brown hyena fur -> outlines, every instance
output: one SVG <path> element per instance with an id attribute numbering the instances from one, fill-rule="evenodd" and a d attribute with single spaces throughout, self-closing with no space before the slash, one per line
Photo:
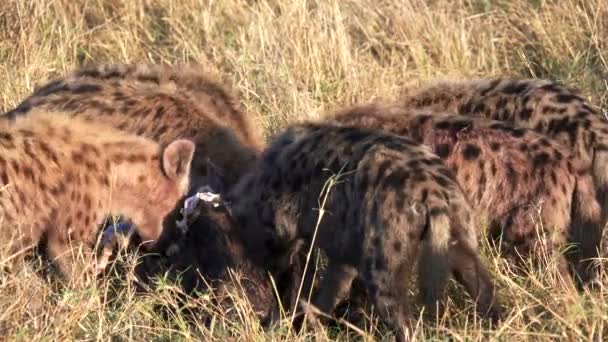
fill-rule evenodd
<path id="1" fill-rule="evenodd" d="M 592 170 L 597 197 L 602 210 L 602 226 L 608 219 L 608 122 L 599 110 L 592 107 L 577 91 L 548 80 L 494 78 L 453 81 L 438 81 L 419 88 L 409 88 L 404 91 L 402 102 L 407 107 L 428 109 L 436 111 L 448 111 L 464 115 L 475 115 L 508 122 L 520 127 L 529 128 L 553 138 L 571 150 L 576 156 L 592 165 Z"/>
<path id="2" fill-rule="evenodd" d="M 348 294 L 352 282 L 356 277 L 362 280 L 379 312 L 403 335 L 402 325 L 409 323 L 406 280 L 415 262 L 419 261 L 418 280 L 423 302 L 431 311 L 441 293 L 450 269 L 478 302 L 481 313 L 497 319 L 498 311 L 494 304 L 494 286 L 477 253 L 477 240 L 469 205 L 451 172 L 426 148 L 398 136 L 375 131 L 318 124 L 302 124 L 291 127 L 274 139 L 252 171 L 243 177 L 229 194 L 227 201 L 246 250 L 252 259 L 270 271 L 277 278 L 289 270 L 293 256 L 301 250 L 300 246 L 313 244 L 326 253 L 329 263 L 313 304 L 321 311 L 331 313 L 338 299 Z M 328 196 L 324 207 L 327 211 L 319 225 L 316 240 L 312 241 L 318 218 L 318 209 L 324 193 Z M 340 175 L 337 184 L 327 190 L 327 182 L 332 173 Z"/>
<path id="3" fill-rule="evenodd" d="M 579 159 L 571 155 L 567 149 L 543 135 L 529 129 L 517 128 L 505 123 L 480 117 L 471 117 L 404 108 L 398 105 L 369 104 L 355 107 L 336 114 L 329 120 L 343 125 L 380 130 L 407 137 L 432 149 L 455 175 L 457 180 L 474 207 L 489 223 L 489 238 L 499 246 L 501 253 L 516 264 L 521 263 L 523 257 L 536 256 L 535 261 L 545 261 L 547 253 L 563 252 L 569 247 L 568 253 L 560 257 L 559 267 L 565 277 L 573 276 L 584 283 L 594 275 L 592 258 L 597 258 L 601 242 L 600 208 L 595 197 L 592 175 Z"/>
<path id="4" fill-rule="evenodd" d="M 3 242 L 10 244 L 9 250 L 17 251 L 34 247 L 44 238 L 49 256 L 57 261 L 60 270 L 68 279 L 81 274 L 72 261 L 70 249 L 72 243 L 81 245 L 86 253 L 95 241 L 99 226 L 109 214 L 124 215 L 134 222 L 137 231 L 147 247 L 152 246 L 162 233 L 164 219 L 188 190 L 190 164 L 195 146 L 189 140 L 176 140 L 163 148 L 157 143 L 151 140 L 131 135 L 101 124 L 93 123 L 80 119 L 72 119 L 63 113 L 56 113 L 34 110 L 29 115 L 17 118 L 13 124 L 3 120 L 0 129 L 0 177 L 2 185 L 2 194 L 0 201 Z"/>
<path id="5" fill-rule="evenodd" d="M 40 108 L 48 110 L 60 110 L 73 115 L 109 124 L 119 129 L 147 137 L 163 143 L 179 138 L 192 139 L 196 144 L 196 151 L 192 166 L 192 187 L 196 188 L 204 182 L 206 159 L 210 159 L 225 172 L 224 176 L 226 185 L 232 185 L 257 157 L 263 146 L 263 139 L 253 122 L 253 118 L 242 111 L 235 96 L 225 87 L 206 73 L 192 66 L 184 65 L 171 66 L 163 65 L 118 65 L 91 67 L 75 71 L 65 77 L 54 79 L 39 87 L 17 107 L 6 114 L 11 118 L 25 114 L 33 108 Z"/>

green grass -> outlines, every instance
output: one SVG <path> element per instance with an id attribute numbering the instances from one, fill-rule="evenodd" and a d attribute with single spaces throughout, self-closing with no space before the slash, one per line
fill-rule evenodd
<path id="1" fill-rule="evenodd" d="M 605 107 L 608 103 L 608 2 L 604 0 L 512 0 L 362 0 L 358 1 L 250 0 L 132 0 L 7 0 L 0 2 L 0 110 L 7 110 L 21 101 L 38 83 L 84 64 L 112 62 L 159 62 L 198 61 L 224 76 L 236 88 L 245 107 L 270 134 L 290 122 L 319 116 L 323 112 L 356 102 L 396 97 L 403 86 L 441 77 L 463 77 L 503 75 L 550 78 L 580 89 L 592 103 Z M 177 287 L 161 279 L 157 291 L 144 295 L 136 294 L 133 288 L 108 281 L 82 289 L 62 289 L 41 278 L 28 265 L 16 274 L 0 274 L 0 335 L 9 340 L 144 340 L 148 341 L 199 340 L 293 340 L 288 334 L 288 317 L 279 328 L 263 332 L 240 292 L 233 293 L 239 305 L 232 311 L 212 307 L 209 297 L 192 298 L 188 304 L 206 309 L 214 316 L 209 327 L 178 313 L 168 318 L 158 313 L 157 306 L 175 306 Z M 445 316 L 419 330 L 419 337 L 431 339 L 480 340 L 494 337 L 507 340 L 602 339 L 608 332 L 608 303 L 605 289 L 570 300 L 556 289 L 555 272 L 533 272 L 528 278 L 513 276 L 506 265 L 485 247 L 485 258 L 498 282 L 500 297 L 507 307 L 505 323 L 494 330 L 486 330 L 471 313 L 470 303 L 460 288 L 452 285 L 450 308 Z M 309 330 L 296 339 L 361 339 L 361 335 L 341 324 L 338 328 Z M 362 328 L 365 337 L 382 339 L 386 332 L 371 323 Z M 608 278 L 603 274 L 602 284 L 608 284 Z"/>

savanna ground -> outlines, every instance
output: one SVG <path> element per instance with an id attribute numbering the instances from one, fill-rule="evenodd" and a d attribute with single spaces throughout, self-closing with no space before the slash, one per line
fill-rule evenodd
<path id="1" fill-rule="evenodd" d="M 84 64 L 106 62 L 169 62 L 198 61 L 233 84 L 247 109 L 270 134 L 291 121 L 311 117 L 340 106 L 379 97 L 391 98 L 398 95 L 401 87 L 437 77 L 466 77 L 499 75 L 550 78 L 578 88 L 595 104 L 608 107 L 608 1 L 602 0 L 413 0 L 307 1 L 303 0 L 215 1 L 191 0 L 2 0 L 0 6 L 0 110 L 12 108 L 40 82 Z M 230 313 L 212 308 L 208 296 L 190 300 L 191 305 L 206 308 L 214 315 L 211 324 L 191 323 L 179 312 L 165 318 L 157 312 L 158 305 L 176 306 L 176 286 L 159 278 L 157 291 L 144 296 L 135 294 L 132 286 L 104 282 L 79 290 L 57 287 L 35 274 L 36 263 L 12 275 L 0 274 L 0 337 L 9 340 L 228 340 L 387 339 L 386 331 L 372 322 L 357 331 L 344 325 L 294 335 L 289 330 L 287 321 L 275 330 L 263 331 L 251 312 L 244 297 L 235 291 L 237 305 Z M 420 339 L 480 340 L 488 338 L 510 340 L 602 340 L 608 333 L 608 290 L 601 287 L 597 292 L 570 299 L 557 290 L 554 272 L 532 271 L 529 277 L 516 277 L 501 260 L 485 247 L 485 258 L 497 280 L 500 298 L 507 308 L 503 325 L 490 330 L 478 322 L 463 291 L 452 284 L 450 307 L 445 316 L 417 331 Z M 608 275 L 602 275 L 602 284 L 608 285 Z"/>

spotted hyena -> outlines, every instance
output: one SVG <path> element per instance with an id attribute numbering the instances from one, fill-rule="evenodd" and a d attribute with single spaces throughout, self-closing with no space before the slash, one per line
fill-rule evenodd
<path id="1" fill-rule="evenodd" d="M 182 139 L 174 141 L 163 147 L 151 140 L 127 134 L 104 125 L 77 118 L 71 118 L 63 113 L 32 110 L 29 115 L 17 118 L 14 122 L 2 121 L 0 131 L 0 177 L 2 184 L 2 195 L 0 201 L 3 241 L 10 241 L 10 250 L 17 251 L 33 247 L 45 238 L 49 256 L 57 261 L 60 270 L 67 278 L 73 278 L 81 273 L 70 252 L 71 244 L 81 245 L 87 252 L 95 240 L 99 226 L 109 214 L 124 215 L 132 220 L 145 246 L 152 247 L 162 232 L 164 219 L 188 190 L 190 164 L 195 147 L 191 141 Z"/>
<path id="2" fill-rule="evenodd" d="M 404 91 L 402 102 L 406 107 L 431 109 L 437 111 L 449 111 L 465 115 L 476 115 L 512 123 L 518 126 L 529 128 L 551 137 L 570 149 L 575 155 L 591 165 L 597 197 L 602 209 L 602 224 L 607 223 L 608 216 L 608 122 L 601 113 L 584 99 L 577 91 L 548 80 L 494 78 L 452 81 L 438 81 L 419 88 L 409 88 Z"/>
<path id="3" fill-rule="evenodd" d="M 442 292 L 447 275 L 452 270 L 474 298 L 478 299 L 481 313 L 496 318 L 498 310 L 494 303 L 494 286 L 477 253 L 477 241 L 469 205 L 451 172 L 426 148 L 398 136 L 375 131 L 322 124 L 309 123 L 292 126 L 273 140 L 251 172 L 244 176 L 228 195 L 227 201 L 248 255 L 278 278 L 288 269 L 301 247 L 313 243 L 326 253 L 329 263 L 314 303 L 321 311 L 331 312 L 338 299 L 348 293 L 353 279 L 358 278 L 365 284 L 378 311 L 402 332 L 401 327 L 409 321 L 406 278 L 413 273 L 414 262 L 418 261 L 419 286 L 424 303 L 431 309 Z M 321 202 L 326 210 L 313 242 Z M 335 186 L 327 189 L 327 182 L 332 174 L 337 175 Z"/>
<path id="4" fill-rule="evenodd" d="M 117 64 L 96 66 L 74 71 L 66 76 L 52 80 L 36 88 L 32 94 L 12 110 L 5 114 L 11 119 L 37 108 L 48 110 L 60 110 L 71 115 L 109 124 L 116 128 L 153 139 L 164 144 L 178 138 L 192 139 L 196 144 L 196 150 L 192 165 L 192 187 L 196 188 L 205 182 L 206 160 L 210 159 L 224 171 L 224 184 L 233 185 L 239 177 L 255 160 L 263 147 L 263 139 L 251 116 L 244 113 L 232 92 L 208 74 L 193 66 L 185 65 L 168 66 L 164 65 Z"/>
<path id="5" fill-rule="evenodd" d="M 13 119 L 37 108 L 59 108 L 77 117 L 104 122 L 131 133 L 144 135 L 162 142 L 181 137 L 192 138 L 197 144 L 192 169 L 193 191 L 202 183 L 209 184 L 208 169 L 214 170 L 212 183 L 214 190 L 220 192 L 229 188 L 256 158 L 264 145 L 262 136 L 250 115 L 244 112 L 232 91 L 202 69 L 193 65 L 110 64 L 82 68 L 37 87 L 32 95 L 7 115 Z M 185 293 L 192 295 L 198 291 L 232 286 L 229 273 L 231 269 L 243 274 L 243 286 L 256 312 L 264 311 L 273 296 L 268 279 L 242 255 L 240 241 L 233 237 L 231 222 L 222 213 L 212 209 L 203 211 L 198 219 L 191 223 L 185 234 L 176 228 L 174 221 L 180 217 L 179 205 L 166 221 L 163 234 L 151 252 L 141 256 L 135 270 L 145 285 L 155 276 L 167 273 L 181 285 Z M 110 257 L 112 249 L 106 249 L 106 258 Z M 137 237 L 131 245 L 138 246 Z M 215 291 L 219 298 L 223 290 Z M 219 176 L 215 169 L 223 172 Z"/>
<path id="6" fill-rule="evenodd" d="M 591 272 L 593 262 L 590 258 L 596 257 L 601 244 L 600 208 L 596 199 L 590 170 L 584 168 L 581 161 L 570 154 L 568 150 L 550 139 L 529 129 L 515 128 L 506 123 L 479 117 L 471 117 L 419 110 L 411 110 L 398 105 L 369 104 L 354 107 L 338 113 L 329 119 L 343 125 L 377 129 L 407 137 L 430 147 L 454 173 L 458 182 L 475 208 L 489 221 L 489 238 L 498 244 L 503 255 L 518 263 L 526 256 L 541 252 L 537 260 L 544 260 L 541 255 L 551 252 L 563 252 L 569 242 L 575 245 L 567 255 L 571 259 L 569 264 L 565 255 L 560 258 L 560 268 L 567 277 L 570 270 L 575 272 L 576 279 L 588 281 L 595 272 Z"/>

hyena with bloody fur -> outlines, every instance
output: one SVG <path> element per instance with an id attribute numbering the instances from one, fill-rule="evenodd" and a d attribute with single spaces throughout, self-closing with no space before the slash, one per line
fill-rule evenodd
<path id="1" fill-rule="evenodd" d="M 273 140 L 251 172 L 244 176 L 228 195 L 227 203 L 247 252 L 254 261 L 267 268 L 278 280 L 287 272 L 303 246 L 314 244 L 327 254 L 329 265 L 313 304 L 322 311 L 331 313 L 339 298 L 347 295 L 354 278 L 362 279 L 379 313 L 396 327 L 400 340 L 404 337 L 403 327 L 411 323 L 407 297 L 407 276 L 418 273 L 419 289 L 424 302 L 431 311 L 442 293 L 447 276 L 452 272 L 477 302 L 481 315 L 495 319 L 499 317 L 498 305 L 494 303 L 494 285 L 477 252 L 477 238 L 469 205 L 453 175 L 429 149 L 397 136 L 376 131 L 310 123 L 292 126 Z M 312 241 L 319 214 L 318 208 L 326 193 L 327 198 L 324 208 L 326 212 L 318 227 L 316 240 Z M 326 186 L 332 172 L 339 175 L 338 183 L 329 190 Z M 412 272 L 417 260 L 419 264 L 418 272 Z"/>
<path id="2" fill-rule="evenodd" d="M 96 239 L 99 227 L 109 214 L 124 215 L 132 220 L 146 248 L 152 247 L 163 231 L 163 221 L 174 209 L 177 203 L 187 192 L 189 185 L 189 170 L 195 147 L 191 141 L 182 139 L 171 142 L 164 147 L 151 140 L 131 135 L 104 125 L 70 117 L 64 113 L 34 110 L 26 116 L 19 117 L 13 122 L 4 121 L 0 123 L 0 176 L 2 187 L 0 202 L 1 229 L 3 240 L 13 252 L 35 247 L 42 239 L 46 240 L 47 252 L 58 264 L 60 271 L 71 280 L 82 273 L 71 252 L 71 245 L 81 246 L 87 255 Z"/>
<path id="3" fill-rule="evenodd" d="M 341 125 L 380 130 L 407 137 L 432 149 L 455 175 L 460 185 L 478 213 L 489 222 L 489 238 L 498 245 L 502 254 L 517 265 L 529 256 L 540 262 L 547 259 L 547 254 L 568 252 L 559 257 L 559 269 L 567 281 L 572 276 L 581 284 L 587 283 L 597 273 L 593 259 L 597 257 L 601 244 L 602 228 L 600 222 L 600 208 L 595 197 L 592 175 L 581 160 L 571 155 L 569 150 L 543 135 L 529 129 L 517 128 L 505 123 L 480 117 L 471 117 L 421 110 L 412 110 L 400 105 L 382 104 L 377 103 L 352 107 L 329 116 L 330 121 Z"/>
<path id="4" fill-rule="evenodd" d="M 608 219 L 608 120 L 575 90 L 549 80 L 496 78 L 489 79 L 455 80 L 436 81 L 419 87 L 409 87 L 404 90 L 401 102 L 405 107 L 427 109 L 439 112 L 446 111 L 466 115 L 483 116 L 492 119 L 508 122 L 520 127 L 529 128 L 548 136 L 570 149 L 574 155 L 592 166 L 592 171 L 597 198 L 602 210 L 601 221 L 604 226 Z"/>
<path id="5" fill-rule="evenodd" d="M 150 138 L 165 144 L 177 138 L 192 139 L 197 145 L 192 167 L 192 187 L 196 188 L 203 183 L 207 166 L 206 160 L 210 159 L 223 170 L 224 185 L 233 185 L 239 177 L 256 159 L 264 145 L 262 136 L 253 121 L 253 116 L 244 112 L 232 92 L 204 71 L 191 65 L 165 65 L 111 64 L 90 67 L 75 71 L 64 77 L 51 80 L 35 89 L 33 93 L 12 110 L 6 113 L 8 118 L 13 118 L 26 114 L 33 109 L 58 110 L 74 116 L 108 124 L 118 129 Z"/>

